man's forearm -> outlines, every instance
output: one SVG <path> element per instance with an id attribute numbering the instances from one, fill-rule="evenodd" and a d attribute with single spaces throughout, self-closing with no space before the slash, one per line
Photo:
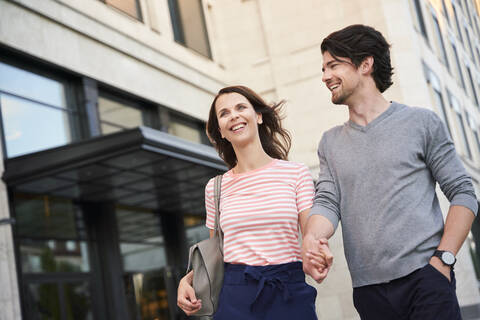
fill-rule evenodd
<path id="1" fill-rule="evenodd" d="M 466 238 L 471 228 L 475 216 L 471 210 L 465 207 L 454 205 L 450 207 L 447 217 L 442 238 L 438 247 L 439 250 L 443 250 L 450 251 L 456 255 Z"/>
<path id="2" fill-rule="evenodd" d="M 312 237 L 317 240 L 323 238 L 328 239 L 332 236 L 334 232 L 334 228 L 332 223 L 328 219 L 321 215 L 311 215 L 308 219 L 306 226 L 304 235 L 306 236 Z"/>

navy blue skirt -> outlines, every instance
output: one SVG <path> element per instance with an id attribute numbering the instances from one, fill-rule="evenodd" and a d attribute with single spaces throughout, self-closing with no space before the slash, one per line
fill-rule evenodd
<path id="1" fill-rule="evenodd" d="M 220 295 L 218 308 L 213 320 L 260 320 L 273 319 L 277 320 L 288 319 L 317 320 L 315 309 L 316 289 L 306 283 L 301 261 L 277 265 L 263 266 L 251 266 L 225 263 L 225 272 L 223 285 Z"/>

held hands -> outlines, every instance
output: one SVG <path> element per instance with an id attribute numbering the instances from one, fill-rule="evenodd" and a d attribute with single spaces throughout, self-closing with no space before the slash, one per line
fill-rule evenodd
<path id="1" fill-rule="evenodd" d="M 303 268 L 304 272 L 312 277 L 317 283 L 321 283 L 326 277 L 330 269 L 333 262 L 333 256 L 330 251 L 328 244 L 328 240 L 324 238 L 320 239 L 315 239 L 313 235 L 307 235 L 303 238 L 302 248 L 302 252 Z"/>
<path id="2" fill-rule="evenodd" d="M 193 280 L 193 271 L 191 271 L 181 279 L 179 285 L 177 293 L 177 304 L 188 316 L 192 315 L 200 310 L 201 306 L 201 300 L 197 300 L 195 294 L 194 290 L 192 286 Z"/>

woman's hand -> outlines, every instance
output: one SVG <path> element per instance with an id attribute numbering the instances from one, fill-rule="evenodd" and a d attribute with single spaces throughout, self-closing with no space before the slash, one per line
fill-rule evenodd
<path id="1" fill-rule="evenodd" d="M 306 235 L 303 240 L 302 250 L 303 268 L 304 272 L 312 277 L 316 282 L 321 283 L 325 279 L 331 267 L 333 261 L 333 257 L 329 249 L 328 243 L 328 239 L 321 239 L 317 240 L 310 235 Z"/>
<path id="2" fill-rule="evenodd" d="M 195 294 L 194 290 L 192 286 L 193 280 L 193 270 L 183 277 L 180 281 L 177 293 L 177 304 L 188 316 L 192 315 L 200 310 L 201 306 L 201 300 L 197 300 Z"/>

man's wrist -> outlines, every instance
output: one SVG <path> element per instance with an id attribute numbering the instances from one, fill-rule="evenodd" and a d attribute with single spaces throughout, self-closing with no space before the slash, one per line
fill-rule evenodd
<path id="1" fill-rule="evenodd" d="M 434 257 L 438 258 L 443 264 L 452 268 L 456 262 L 457 259 L 456 258 L 453 252 L 446 250 L 442 250 L 438 249 L 434 251 L 433 256 Z"/>

